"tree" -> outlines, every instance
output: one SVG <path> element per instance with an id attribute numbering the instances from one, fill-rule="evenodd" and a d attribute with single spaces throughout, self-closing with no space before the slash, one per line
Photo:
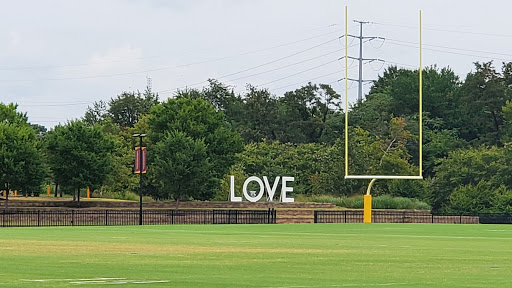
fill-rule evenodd
<path id="1" fill-rule="evenodd" d="M 47 132 L 47 128 L 39 124 L 30 124 L 30 125 L 35 131 L 37 136 L 42 137 L 44 137 L 45 136 Z"/>
<path id="2" fill-rule="evenodd" d="M 203 140 L 193 139 L 183 132 L 171 131 L 164 136 L 161 140 L 153 146 L 153 166 L 150 172 L 154 172 L 157 181 L 157 185 L 160 189 L 158 194 L 153 196 L 158 199 L 167 199 L 171 197 L 176 200 L 177 204 L 176 209 L 178 208 L 179 201 L 191 198 L 199 200 L 207 200 L 212 198 L 214 194 L 213 188 L 215 179 L 212 175 L 212 166 L 207 156 L 207 151 L 206 146 Z"/>
<path id="3" fill-rule="evenodd" d="M 238 123 L 236 129 L 244 139 L 245 143 L 249 143 L 267 141 L 274 141 L 281 138 L 284 133 L 284 128 L 279 122 L 281 112 L 278 100 L 266 89 L 261 89 L 248 85 L 247 90 L 244 96 L 243 114 L 242 112 L 243 117 Z"/>
<path id="4" fill-rule="evenodd" d="M 510 161 L 509 157 L 504 149 L 496 147 L 487 148 L 482 146 L 477 148 L 458 149 L 453 151 L 448 154 L 447 158 L 440 160 L 438 165 L 435 169 L 435 177 L 433 180 L 433 186 L 431 198 L 431 204 L 434 211 L 445 211 L 450 209 L 450 195 L 460 186 L 465 186 L 470 185 L 475 186 L 483 180 L 489 185 L 491 189 L 495 189 L 503 184 L 510 185 L 510 176 L 506 176 L 510 171 L 509 165 L 506 161 Z"/>
<path id="5" fill-rule="evenodd" d="M 300 143 L 311 143 L 318 142 L 324 129 L 326 120 L 329 113 L 329 106 L 335 99 L 340 97 L 329 86 L 325 85 L 322 96 L 325 96 L 325 103 L 321 101 L 318 93 L 319 87 L 310 83 L 309 84 L 293 91 L 286 92 L 283 97 L 279 98 L 279 102 L 282 107 L 282 118 L 281 122 L 286 126 L 286 131 L 279 140 L 283 142 Z"/>
<path id="6" fill-rule="evenodd" d="M 411 70 L 390 66 L 374 83 L 367 98 L 371 98 L 370 94 L 381 93 L 389 95 L 392 99 L 387 107 L 382 107 L 383 110 L 389 111 L 392 115 L 402 117 L 417 114 L 419 110 L 419 70 Z M 459 114 L 454 114 L 457 108 L 456 99 L 454 96 L 460 85 L 460 81 L 453 71 L 448 68 L 439 69 L 436 66 L 425 68 L 422 74 L 423 78 L 423 110 L 428 112 L 431 118 L 444 118 L 447 125 L 452 124 Z M 452 128 L 452 126 L 448 126 L 442 128 Z"/>
<path id="7" fill-rule="evenodd" d="M 481 212 L 487 212 L 491 208 L 494 191 L 490 184 L 484 180 L 482 180 L 475 185 L 471 184 L 466 185 L 462 185 L 458 187 L 451 193 L 450 198 L 450 207 L 452 211 L 461 214 L 475 214 Z M 502 185 L 502 189 L 504 188 Z"/>
<path id="8" fill-rule="evenodd" d="M 150 129 L 149 140 L 156 145 L 164 145 L 158 148 L 162 149 L 172 144 L 168 138 L 168 133 L 183 133 L 185 138 L 204 142 L 206 155 L 208 159 L 210 170 L 208 174 L 212 181 L 205 181 L 210 187 L 207 195 L 213 196 L 215 191 L 220 188 L 220 180 L 225 174 L 229 172 L 230 167 L 235 163 L 235 154 L 243 150 L 243 142 L 239 134 L 230 129 L 225 121 L 223 112 L 215 110 L 213 106 L 206 100 L 198 98 L 194 99 L 182 95 L 176 99 L 171 99 L 161 104 L 154 107 L 151 112 L 148 122 Z M 168 150 L 166 154 L 160 153 L 160 161 L 149 154 L 150 165 L 155 165 L 155 169 L 164 169 L 156 166 L 165 163 L 171 163 L 173 150 Z M 158 198 L 168 198 L 172 196 L 165 191 L 159 191 Z M 186 185 L 183 183 L 175 183 L 175 185 Z M 162 141 L 167 141 L 163 144 L 157 144 Z M 167 154 L 168 161 L 163 157 Z M 194 194 L 190 196 L 196 196 L 199 194 Z"/>
<path id="9" fill-rule="evenodd" d="M 0 103 L 0 175 L 2 183 L 7 183 L 6 189 L 16 189 L 21 190 L 25 193 L 29 191 L 37 193 L 43 180 L 45 171 L 43 164 L 43 158 L 37 139 L 35 131 L 27 122 L 27 118 L 25 113 L 17 112 L 17 105 L 13 104 L 4 105 Z"/>
<path id="10" fill-rule="evenodd" d="M 435 173 L 434 172 L 436 166 L 440 159 L 446 158 L 449 154 L 451 152 L 464 147 L 466 143 L 458 137 L 456 130 L 449 130 L 445 129 L 441 130 L 429 130 L 425 129 L 424 135 L 423 156 L 424 154 L 423 167 L 423 175 L 427 177 L 434 177 Z"/>
<path id="11" fill-rule="evenodd" d="M 90 126 L 94 126 L 96 124 L 100 124 L 108 118 L 109 118 L 108 111 L 108 105 L 105 101 L 101 100 L 97 102 L 94 102 L 92 107 L 90 106 L 87 107 L 85 114 L 82 119 L 84 123 Z"/>
<path id="12" fill-rule="evenodd" d="M 111 170 L 111 154 L 114 147 L 113 142 L 105 137 L 98 126 L 89 127 L 80 121 L 72 121 L 63 126 L 57 126 L 47 134 L 48 142 L 49 163 L 54 175 L 56 182 L 63 186 L 71 188 L 75 191 L 79 191 L 80 188 L 99 186 L 103 184 Z"/>
<path id="13" fill-rule="evenodd" d="M 148 88 L 142 94 L 139 92 L 124 92 L 115 99 L 111 99 L 109 103 L 108 114 L 114 122 L 122 127 L 133 127 L 137 123 L 140 116 L 149 113 L 152 107 L 158 104 L 158 95 L 154 93 Z"/>
<path id="14" fill-rule="evenodd" d="M 374 135 L 384 136 L 389 134 L 389 123 L 393 115 L 391 109 L 392 97 L 386 93 L 372 93 L 366 96 L 366 100 L 361 102 L 357 102 L 352 108 L 349 114 L 349 124 L 354 127 L 358 126 Z"/>
<path id="15" fill-rule="evenodd" d="M 512 101 L 507 100 L 505 104 L 502 108 L 502 110 L 504 121 L 503 138 L 502 140 L 505 145 L 510 145 L 512 142 Z"/>
<path id="16" fill-rule="evenodd" d="M 481 63 L 475 62 L 476 71 L 468 74 L 464 83 L 460 89 L 459 96 L 459 104 L 461 107 L 461 120 L 464 125 L 460 126 L 461 137 L 471 142 L 476 146 L 481 144 L 488 145 L 502 145 L 501 139 L 502 135 L 502 128 L 504 121 L 502 108 L 506 105 L 506 101 L 511 100 L 512 94 L 505 92 L 511 88 L 506 88 L 504 78 L 500 73 L 496 71 L 491 62 Z M 504 71 L 507 69 L 505 64 Z"/>

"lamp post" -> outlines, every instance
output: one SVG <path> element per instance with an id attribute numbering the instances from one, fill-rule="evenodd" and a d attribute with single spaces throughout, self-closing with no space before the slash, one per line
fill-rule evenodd
<path id="1" fill-rule="evenodd" d="M 139 139 L 139 155 L 138 153 L 139 159 L 139 168 L 138 173 L 140 174 L 139 187 L 140 206 L 139 209 L 139 225 L 142 225 L 143 221 L 143 214 L 142 193 L 142 179 L 144 167 L 143 159 L 142 138 L 146 136 L 146 134 L 134 134 L 131 136 L 140 138 Z M 138 159 L 134 160 L 137 161 L 137 160 Z"/>

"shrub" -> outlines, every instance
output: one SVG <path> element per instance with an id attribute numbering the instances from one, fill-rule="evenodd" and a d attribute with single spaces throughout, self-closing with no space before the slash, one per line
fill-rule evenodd
<path id="1" fill-rule="evenodd" d="M 387 195 L 383 195 L 381 196 L 373 197 L 372 202 L 372 209 L 407 209 L 430 210 L 431 208 L 427 203 L 414 199 L 402 197 L 394 197 Z M 348 197 L 336 197 L 328 195 L 315 195 L 308 198 L 306 197 L 301 197 L 300 200 L 302 202 L 310 201 L 320 203 L 332 203 L 339 207 L 351 208 L 356 209 L 362 209 L 364 205 L 363 195 Z"/>

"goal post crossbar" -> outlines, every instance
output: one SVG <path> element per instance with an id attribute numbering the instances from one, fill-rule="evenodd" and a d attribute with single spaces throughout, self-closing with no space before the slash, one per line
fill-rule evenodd
<path id="1" fill-rule="evenodd" d="M 409 175 L 347 175 L 346 174 L 345 179 L 402 179 L 419 180 L 423 179 L 423 176 Z"/>

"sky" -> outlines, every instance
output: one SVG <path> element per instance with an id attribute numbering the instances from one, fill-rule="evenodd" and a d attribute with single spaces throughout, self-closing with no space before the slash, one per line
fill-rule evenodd
<path id="1" fill-rule="evenodd" d="M 390 65 L 413 69 L 419 68 L 419 11 L 422 11 L 423 66 L 450 67 L 462 80 L 474 67 L 473 62 L 493 60 L 496 67 L 501 69 L 501 63 L 512 61 L 512 34 L 510 22 L 511 1 L 461 1 L 366 0 L 350 1 L 344 0 L 144 0 L 32 1 L 26 0 L 12 1 L 0 0 L 0 103 L 18 103 L 18 110 L 27 113 L 29 121 L 49 128 L 83 116 L 87 107 L 100 100 L 108 101 L 125 91 L 143 91 L 149 83 L 162 101 L 172 97 L 177 89 L 202 88 L 209 78 L 216 79 L 241 93 L 248 84 L 267 89 L 278 97 L 309 82 L 330 84 L 340 95 L 345 96 L 345 66 L 345 6 L 348 7 L 348 34 L 359 35 L 360 25 L 352 20 L 371 22 L 363 25 L 363 37 L 384 37 L 363 43 L 363 58 L 376 58 L 384 61 L 363 62 L 363 80 L 375 80 Z M 359 57 L 359 41 L 348 36 L 348 56 Z M 349 78 L 358 78 L 358 62 L 351 59 L 347 61 Z M 349 104 L 357 100 L 357 83 L 348 82 Z M 370 86 L 370 82 L 363 87 L 366 94 Z"/>

